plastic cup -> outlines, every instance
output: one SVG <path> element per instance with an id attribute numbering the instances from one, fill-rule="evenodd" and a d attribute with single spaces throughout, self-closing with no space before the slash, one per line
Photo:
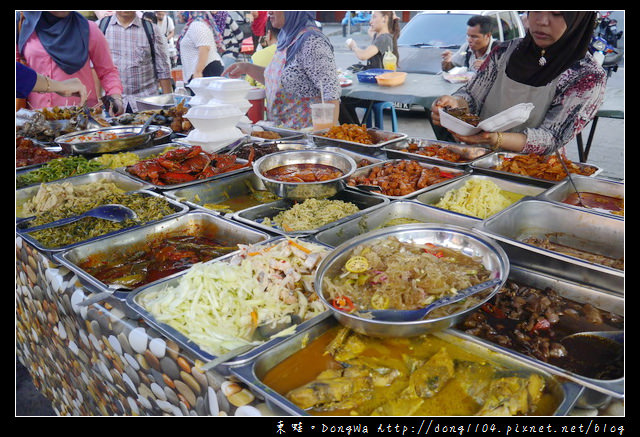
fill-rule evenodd
<path id="1" fill-rule="evenodd" d="M 310 105 L 311 109 L 312 122 L 314 131 L 318 131 L 332 127 L 334 124 L 334 117 L 335 105 L 332 103 L 318 103 Z"/>

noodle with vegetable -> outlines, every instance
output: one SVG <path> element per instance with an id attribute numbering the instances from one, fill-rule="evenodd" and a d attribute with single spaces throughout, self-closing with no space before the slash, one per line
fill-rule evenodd
<path id="1" fill-rule="evenodd" d="M 490 273 L 479 260 L 452 249 L 427 243 L 423 244 L 403 242 L 394 237 L 389 237 L 370 244 L 357 246 L 339 272 L 332 277 L 328 274 L 324 279 L 327 300 L 336 308 L 347 312 L 383 309 L 410 310 L 422 308 L 440 298 L 455 294 L 460 290 L 487 281 Z M 446 306 L 429 314 L 429 319 L 453 313 L 465 308 L 481 297 L 485 293 L 481 293 L 454 305 Z"/>

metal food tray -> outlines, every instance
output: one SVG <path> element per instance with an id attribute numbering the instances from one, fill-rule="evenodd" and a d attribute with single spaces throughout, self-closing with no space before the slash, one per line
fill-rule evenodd
<path id="1" fill-rule="evenodd" d="M 494 152 L 484 147 L 434 140 L 415 138 L 409 138 L 406 143 L 394 143 L 381 149 L 386 152 L 388 158 L 398 158 L 411 159 L 434 163 L 436 164 L 454 167 L 461 168 L 469 165 L 475 161 L 488 155 Z M 420 154 L 401 150 L 408 147 L 409 142 L 418 142 L 418 147 L 424 147 L 434 145 L 454 151 L 460 154 L 464 159 L 459 162 L 454 162 L 433 156 L 427 156 Z"/>
<path id="2" fill-rule="evenodd" d="M 146 146 L 153 143 L 153 137 L 156 132 L 150 130 L 140 134 L 141 126 L 113 126 L 111 127 L 104 127 L 74 132 L 57 137 L 55 141 L 65 152 L 73 154 L 88 155 L 97 155 L 105 153 L 120 152 Z M 78 136 L 93 134 L 99 132 L 112 132 L 119 136 L 117 139 L 86 141 L 74 143 L 68 141 Z"/>
<path id="3" fill-rule="evenodd" d="M 547 234 L 555 233 L 564 237 L 561 243 L 580 249 L 616 258 L 624 256 L 624 220 L 601 214 L 596 214 L 554 203 L 532 198 L 525 198 L 490 218 L 481 222 L 477 229 L 499 242 L 508 254 L 512 264 L 534 268 L 538 271 L 576 282 L 616 293 L 624 294 L 624 271 L 608 267 L 557 252 L 544 249 L 521 242 L 525 238 L 533 236 L 543 237 Z"/>
<path id="4" fill-rule="evenodd" d="M 379 163 L 387 159 L 384 154 L 385 153 L 381 153 L 382 157 L 371 155 L 361 153 L 341 147 L 328 146 L 324 146 L 320 149 L 324 150 L 341 153 L 351 157 L 358 164 L 362 160 L 366 160 L 371 163 L 357 168 Z"/>
<path id="5" fill-rule="evenodd" d="M 542 290 L 549 288 L 554 289 L 561 297 L 583 303 L 589 303 L 599 309 L 619 315 L 624 315 L 624 308 L 625 304 L 624 297 L 601 290 L 551 276 L 545 275 L 530 269 L 512 266 L 509 275 L 510 280 L 522 285 Z M 518 357 L 525 361 L 531 361 L 544 368 L 549 372 L 560 377 L 570 380 L 590 389 L 621 399 L 624 395 L 624 377 L 613 380 L 602 380 L 586 377 L 547 363 L 535 358 L 475 336 L 463 332 L 462 328 L 454 327 L 455 331 L 460 331 L 461 336 L 467 338 L 476 338 L 479 342 L 491 345 L 492 349 L 504 354 Z"/>
<path id="6" fill-rule="evenodd" d="M 500 164 L 503 158 L 510 158 L 516 156 L 520 156 L 523 154 L 513 153 L 496 152 L 474 161 L 470 166 L 473 172 L 477 172 L 520 181 L 539 185 L 548 188 L 562 181 L 554 181 L 522 175 L 510 172 L 497 170 L 493 168 Z M 596 170 L 590 177 L 596 176 L 603 171 L 598 167 L 593 165 L 574 162 L 574 164 L 581 168 L 595 168 Z"/>
<path id="7" fill-rule="evenodd" d="M 281 138 L 275 139 L 270 139 L 264 138 L 257 136 L 252 136 L 251 133 L 253 130 L 253 125 L 247 134 L 251 140 L 260 142 L 263 141 L 269 142 L 273 141 L 286 140 L 286 141 L 293 140 L 299 140 L 305 143 L 307 135 L 306 133 L 290 129 L 280 128 L 271 126 L 261 125 L 255 126 L 265 131 L 273 132 L 279 134 Z"/>
<path id="8" fill-rule="evenodd" d="M 204 182 L 218 179 L 247 171 L 252 170 L 252 166 L 247 166 L 242 168 L 222 173 L 217 174 L 211 177 L 202 179 L 196 179 L 192 181 L 168 185 L 162 185 L 154 184 L 149 181 L 146 181 L 128 172 L 125 167 L 118 168 L 116 170 L 136 180 L 150 184 L 155 189 L 163 191 L 166 190 L 171 190 L 186 187 Z M 180 147 L 192 147 L 192 146 L 179 143 L 171 143 L 170 145 L 174 144 Z M 236 158 L 236 162 L 244 164 L 248 163 L 247 160 Z M 168 147 L 166 143 L 163 147 Z"/>
<path id="9" fill-rule="evenodd" d="M 126 298 L 126 303 L 129 308 L 141 317 L 150 325 L 167 337 L 177 342 L 181 347 L 190 352 L 200 359 L 206 362 L 213 360 L 217 357 L 207 352 L 194 341 L 172 327 L 157 320 L 152 314 L 145 310 L 139 302 L 141 296 L 152 291 L 177 286 L 181 277 L 188 271 L 183 271 L 174 276 L 160 280 L 129 293 Z M 274 337 L 250 350 L 238 351 L 237 355 L 228 357 L 226 361 L 215 369 L 224 374 L 224 369 L 229 366 L 238 365 L 258 356 L 265 350 L 285 340 L 288 336 Z M 299 324 L 292 335 L 313 325 L 331 315 L 327 310 Z M 261 242 L 258 246 L 264 246 L 276 244 L 287 237 L 277 237 Z M 234 254 L 229 254 L 206 263 L 228 262 Z M 306 240 L 302 238 L 297 240 L 303 244 Z M 233 351 L 230 351 L 231 356 Z"/>
<path id="10" fill-rule="evenodd" d="M 166 199 L 174 210 L 174 213 L 163 217 L 160 219 L 111 232 L 95 237 L 65 246 L 53 248 L 44 247 L 38 240 L 29 235 L 28 228 L 24 229 L 20 229 L 17 225 L 17 233 L 23 238 L 40 251 L 49 255 L 66 250 L 71 249 L 79 245 L 99 240 L 108 237 L 116 235 L 120 235 L 130 230 L 135 229 L 141 226 L 169 219 L 183 214 L 187 212 L 189 208 L 185 205 L 149 190 L 142 189 L 134 191 L 130 193 L 140 193 L 145 196 L 151 196 L 162 197 Z"/>
<path id="11" fill-rule="evenodd" d="M 353 150 L 362 153 L 370 155 L 376 153 L 384 147 L 404 140 L 407 138 L 406 134 L 380 130 L 373 128 L 368 128 L 367 130 L 370 135 L 376 139 L 375 144 L 369 145 L 351 141 L 328 138 L 322 134 L 329 132 L 329 129 L 325 129 L 313 132 L 309 135 L 313 141 L 318 147 L 329 146 L 341 147 Z"/>
<path id="12" fill-rule="evenodd" d="M 148 189 L 152 186 L 147 183 L 142 183 L 133 179 L 114 170 L 106 169 L 98 171 L 62 179 L 50 182 L 44 183 L 42 185 L 69 183 L 75 186 L 84 185 L 101 181 L 113 182 L 119 188 L 125 191 L 132 191 Z M 31 199 L 36 195 L 40 188 L 40 184 L 36 185 L 32 185 L 16 190 L 16 223 L 20 223 L 30 217 L 21 216 L 20 212 L 23 204 Z"/>
<path id="13" fill-rule="evenodd" d="M 358 213 L 348 216 L 336 221 L 326 224 L 315 229 L 299 231 L 286 231 L 278 227 L 265 225 L 261 222 L 267 217 L 272 218 L 282 211 L 290 209 L 295 203 L 292 199 L 281 199 L 277 201 L 252 207 L 233 214 L 234 219 L 249 225 L 257 227 L 266 231 L 293 237 L 300 236 L 307 236 L 312 235 L 326 229 L 333 228 L 338 225 L 389 203 L 389 200 L 379 197 L 369 195 L 347 190 L 342 190 L 329 199 L 332 200 L 339 200 L 355 204 L 360 210 Z"/>
<path id="14" fill-rule="evenodd" d="M 234 366 L 229 369 L 231 374 L 248 385 L 260 395 L 264 397 L 265 401 L 277 415 L 308 416 L 308 412 L 298 407 L 272 388 L 261 382 L 265 375 L 278 364 L 302 349 L 308 344 L 338 324 L 335 318 L 327 318 L 305 330 L 293 335 L 263 352 L 254 359 L 240 365 Z M 584 388 L 574 383 L 566 381 L 561 381 L 544 369 L 529 361 L 522 360 L 515 356 L 493 353 L 486 344 L 460 336 L 458 332 L 453 330 L 446 330 L 439 333 L 432 334 L 455 346 L 464 348 L 469 352 L 501 367 L 518 371 L 531 372 L 541 375 L 550 386 L 553 393 L 561 401 L 553 415 L 564 416 L 570 412 Z"/>
<path id="15" fill-rule="evenodd" d="M 446 210 L 446 209 L 437 207 L 436 204 L 450 191 L 462 188 L 467 181 L 472 180 L 486 180 L 494 183 L 503 190 L 510 192 L 527 196 L 535 196 L 543 192 L 544 188 L 533 185 L 521 183 L 514 181 L 492 177 L 487 175 L 467 174 L 461 178 L 445 186 L 441 186 L 418 195 L 412 198 L 414 200 L 436 208 Z M 453 214 L 471 218 L 475 220 L 481 221 L 481 218 L 452 211 L 447 210 Z"/>
<path id="16" fill-rule="evenodd" d="M 611 180 L 598 178 L 579 175 L 573 175 L 572 179 L 579 192 L 590 192 L 624 199 L 625 195 L 625 188 L 624 183 Z M 624 216 L 617 215 L 610 212 L 600 211 L 595 211 L 592 209 L 580 206 L 564 204 L 564 200 L 571 194 L 575 192 L 570 180 L 566 180 L 542 192 L 537 198 L 562 204 L 583 210 L 605 214 L 624 219 Z"/>
<path id="17" fill-rule="evenodd" d="M 88 288 L 100 292 L 112 293 L 113 298 L 124 300 L 133 290 L 111 287 L 82 269 L 79 264 L 91 257 L 130 253 L 151 240 L 176 235 L 203 236 L 220 241 L 222 245 L 229 246 L 240 244 L 255 244 L 270 239 L 269 235 L 243 225 L 203 211 L 191 211 L 179 216 L 140 227 L 118 235 L 83 244 L 73 248 L 53 255 L 57 262 L 74 272 L 82 284 Z M 179 274 L 178 272 L 159 280 L 166 280 Z M 223 257 L 232 256 L 226 253 Z"/>
<path id="18" fill-rule="evenodd" d="M 365 192 L 375 196 L 379 196 L 393 200 L 408 199 L 416 196 L 420 194 L 444 185 L 447 185 L 459 179 L 467 174 L 466 170 L 450 168 L 444 168 L 444 171 L 455 175 L 453 178 L 419 189 L 403 196 L 393 196 L 380 193 L 366 191 L 350 185 L 346 185 L 347 189 L 361 192 Z M 357 169 L 347 181 L 352 178 L 364 175 L 368 175 L 374 167 L 381 167 L 388 163 L 395 164 L 404 161 L 412 161 L 408 159 L 390 159 L 381 162 Z M 441 168 L 442 166 L 420 161 L 415 161 L 422 167 L 429 169 L 436 167 Z"/>
<path id="19" fill-rule="evenodd" d="M 345 241 L 367 232 L 373 231 L 382 227 L 392 219 L 410 219 L 425 223 L 451 224 L 471 229 L 479 221 L 460 215 L 456 215 L 450 212 L 419 203 L 413 200 L 397 200 L 360 216 L 317 233 L 312 237 L 321 243 L 334 247 L 338 246 Z"/>
<path id="20" fill-rule="evenodd" d="M 173 190 L 163 191 L 164 195 L 183 203 L 194 209 L 206 211 L 215 214 L 232 217 L 233 213 L 227 213 L 212 209 L 206 208 L 204 204 L 215 204 L 244 195 L 250 194 L 251 190 L 250 187 L 257 191 L 267 191 L 261 179 L 253 172 L 245 172 L 236 174 L 227 177 Z"/>

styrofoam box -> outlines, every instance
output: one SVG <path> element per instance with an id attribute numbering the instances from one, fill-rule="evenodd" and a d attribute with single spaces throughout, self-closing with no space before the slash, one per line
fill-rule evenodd
<path id="1" fill-rule="evenodd" d="M 191 107 L 185 116 L 193 125 L 196 129 L 207 132 L 210 132 L 229 127 L 234 127 L 244 114 L 241 111 L 236 105 L 228 104 L 208 104 Z"/>
<path id="2" fill-rule="evenodd" d="M 451 131 L 464 136 L 473 135 L 481 131 L 492 132 L 505 131 L 526 122 L 530 114 L 534 107 L 533 103 L 522 103 L 516 105 L 482 121 L 475 127 L 449 114 L 442 108 L 440 108 L 440 117 L 441 125 Z"/>
<path id="3" fill-rule="evenodd" d="M 225 79 L 211 82 L 208 86 L 208 91 L 211 93 L 212 97 L 220 100 L 231 101 L 245 99 L 252 87 L 246 80 L 238 79 Z"/>

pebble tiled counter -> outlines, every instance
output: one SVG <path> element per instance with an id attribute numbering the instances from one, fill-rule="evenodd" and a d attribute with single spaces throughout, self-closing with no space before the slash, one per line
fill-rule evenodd
<path id="1" fill-rule="evenodd" d="M 120 307 L 119 302 L 81 306 L 77 305 L 91 293 L 82 286 L 73 272 L 56 264 L 18 236 L 16 240 L 16 356 L 29 371 L 38 390 L 51 401 L 57 415 L 272 415 L 267 405 L 246 387 L 212 370 L 204 372 L 199 369 L 204 363 L 181 350 L 179 346 L 139 320 L 129 317 L 125 306 Z"/>

